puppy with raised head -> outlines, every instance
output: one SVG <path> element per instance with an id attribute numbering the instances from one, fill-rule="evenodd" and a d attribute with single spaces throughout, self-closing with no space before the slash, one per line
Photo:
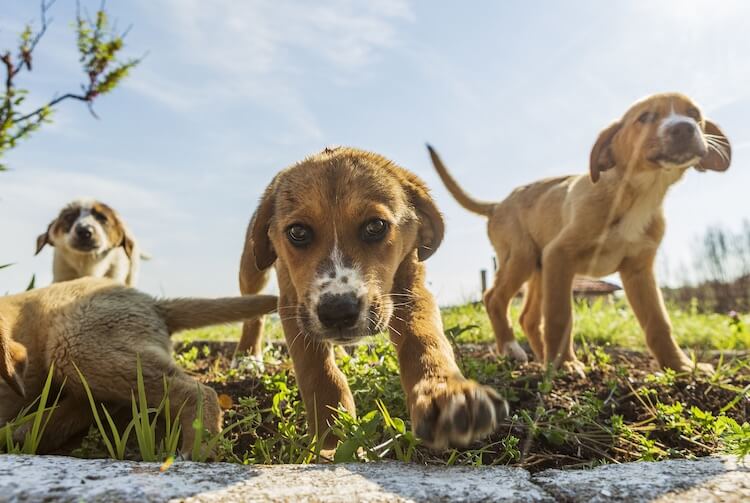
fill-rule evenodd
<path id="1" fill-rule="evenodd" d="M 164 396 L 163 378 L 168 378 L 172 418 L 181 410 L 182 455 L 190 455 L 194 437 L 193 422 L 197 416 L 198 399 L 202 396 L 204 426 L 214 435 L 221 430 L 222 412 L 215 392 L 186 375 L 171 357 L 170 334 L 182 330 L 237 321 L 268 313 L 276 308 L 278 297 L 265 295 L 217 299 L 157 299 L 108 279 L 83 278 L 16 295 L 0 297 L 0 427 L 17 416 L 22 409 L 32 404 L 40 394 L 50 369 L 54 366 L 53 382 L 56 387 L 62 386 L 62 396 L 40 445 L 41 452 L 49 452 L 64 444 L 72 436 L 88 429 L 92 419 L 89 403 L 76 368 L 80 369 L 92 391 L 95 401 L 128 406 L 136 386 L 136 362 L 139 357 L 142 364 L 144 384 L 149 407 L 157 407 Z M 15 441 L 22 441 L 27 430 L 23 425 L 14 432 Z"/>
<path id="2" fill-rule="evenodd" d="M 47 231 L 37 237 L 36 254 L 40 253 L 44 246 L 49 244 L 55 248 L 53 264 L 53 282 L 67 281 L 87 276 L 113 279 L 128 286 L 136 286 L 141 258 L 146 258 L 141 252 L 133 235 L 117 212 L 105 204 L 92 199 L 78 199 L 67 204 L 49 225 Z"/>
<path id="3" fill-rule="evenodd" d="M 601 132 L 591 151 L 589 174 L 547 179 L 515 189 L 504 201 L 497 203 L 478 201 L 467 194 L 450 174 L 434 150 L 429 148 L 435 168 L 448 189 L 463 207 L 488 218 L 488 234 L 498 258 L 498 270 L 493 286 L 485 293 L 484 300 L 496 337 L 499 351 L 521 361 L 526 361 L 526 354 L 515 340 L 508 315 L 508 304 L 525 282 L 527 286 L 520 322 L 536 358 L 547 363 L 563 364 L 567 369 L 582 373 L 582 365 L 575 356 L 572 339 L 572 284 L 576 274 L 599 277 L 619 272 L 630 304 L 645 333 L 648 346 L 660 365 L 680 371 L 690 370 L 694 365 L 678 346 L 672 336 L 670 323 L 654 273 L 654 260 L 665 230 L 662 204 L 668 189 L 692 167 L 699 171 L 724 171 L 729 168 L 731 156 L 730 143 L 719 127 L 706 117 L 690 98 L 676 92 L 652 95 L 633 104 L 623 116 Z"/>
<path id="4" fill-rule="evenodd" d="M 490 388 L 464 378 L 455 361 L 453 351 L 444 334 L 438 306 L 425 285 L 424 261 L 435 252 L 443 237 L 443 220 L 421 179 L 380 155 L 351 148 L 332 148 L 312 156 L 280 172 L 268 186 L 249 226 L 240 269 L 240 284 L 243 294 L 257 293 L 264 285 L 271 266 L 275 265 L 280 291 L 279 313 L 307 413 L 310 430 L 321 438 L 339 404 L 355 414 L 354 399 L 343 374 L 336 366 L 332 345 L 353 343 L 362 338 L 388 329 L 397 351 L 403 385 L 415 433 L 432 447 L 464 446 L 491 433 L 506 412 L 507 404 Z M 260 351 L 261 324 L 245 323 L 240 349 L 252 348 L 257 355 Z M 336 440 L 328 434 L 324 447 L 334 447 Z"/>

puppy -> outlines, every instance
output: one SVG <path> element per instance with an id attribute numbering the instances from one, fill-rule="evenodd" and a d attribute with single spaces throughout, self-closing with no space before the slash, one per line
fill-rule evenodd
<path id="1" fill-rule="evenodd" d="M 270 266 L 275 265 L 280 291 L 279 313 L 307 413 L 310 430 L 321 439 L 339 404 L 355 414 L 354 400 L 343 373 L 336 367 L 332 345 L 356 343 L 360 338 L 388 329 L 398 354 L 401 380 L 415 433 L 432 447 L 463 446 L 490 433 L 507 411 L 507 404 L 491 389 L 463 377 L 456 363 L 451 346 L 444 334 L 438 306 L 426 287 L 423 261 L 435 252 L 443 237 L 443 220 L 421 179 L 379 155 L 351 148 L 332 148 L 308 158 L 279 173 L 268 186 L 250 223 L 241 262 L 240 284 L 243 294 L 258 293 L 265 283 Z M 260 352 L 260 323 L 245 323 L 240 347 Z M 329 434 L 324 441 L 324 448 L 334 447 L 336 440 Z"/>
<path id="2" fill-rule="evenodd" d="M 12 296 L 0 297 L 0 376 L 6 384 L 0 381 L 0 427 L 17 416 L 24 407 L 31 405 L 40 394 L 50 369 L 54 366 L 53 382 L 56 387 L 62 386 L 63 394 L 40 446 L 42 452 L 52 451 L 72 436 L 88 429 L 92 419 L 89 403 L 76 368 L 80 369 L 92 391 L 95 401 L 128 406 L 136 386 L 136 361 L 140 357 L 146 394 L 150 408 L 158 406 L 164 395 L 163 377 L 168 377 L 172 418 L 181 408 L 182 452 L 186 456 L 191 452 L 194 436 L 193 422 L 196 417 L 199 392 L 203 398 L 203 418 L 205 426 L 213 435 L 221 430 L 222 412 L 215 392 L 186 375 L 172 360 L 169 336 L 176 331 L 251 318 L 275 310 L 278 299 L 273 296 L 252 296 L 211 300 L 205 299 L 158 300 L 108 279 L 83 278 Z M 22 441 L 27 429 L 22 426 L 14 433 L 15 441 Z"/>
<path id="3" fill-rule="evenodd" d="M 37 238 L 36 255 L 48 244 L 55 247 L 53 266 L 53 282 L 66 281 L 86 276 L 109 278 L 129 286 L 136 286 L 141 258 L 149 258 L 140 252 L 137 242 L 119 215 L 110 207 L 98 201 L 89 199 L 80 199 L 71 202 L 63 208 L 57 217 L 49 224 L 48 229 Z"/>
<path id="4" fill-rule="evenodd" d="M 672 336 L 670 323 L 654 273 L 654 260 L 665 229 L 662 203 L 667 191 L 691 166 L 700 171 L 724 171 L 729 168 L 731 156 L 730 143 L 718 126 L 704 116 L 699 107 L 688 97 L 674 92 L 654 95 L 637 102 L 618 120 L 602 131 L 591 151 L 589 175 L 568 176 L 543 180 L 514 190 L 509 197 L 499 203 L 477 201 L 466 194 L 449 173 L 434 150 L 428 146 L 435 168 L 448 189 L 462 206 L 489 219 L 488 234 L 500 262 L 493 286 L 483 296 L 501 352 L 522 361 L 526 361 L 526 355 L 514 338 L 508 315 L 508 304 L 525 282 L 527 286 L 520 322 L 537 360 L 562 365 L 582 374 L 582 365 L 576 358 L 572 342 L 572 283 L 576 274 L 600 277 L 619 271 L 630 304 L 645 333 L 648 346 L 660 365 L 680 371 L 690 370 L 694 365 L 680 349 Z M 544 319 L 544 335 L 540 328 Z"/>

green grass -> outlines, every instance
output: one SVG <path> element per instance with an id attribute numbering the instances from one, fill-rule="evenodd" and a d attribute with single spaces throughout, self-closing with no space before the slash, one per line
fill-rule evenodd
<path id="1" fill-rule="evenodd" d="M 574 331 L 577 342 L 585 341 L 592 344 L 613 346 L 631 349 L 645 349 L 645 340 L 639 324 L 624 299 L 618 299 L 612 302 L 598 301 L 591 303 L 577 303 L 575 307 L 575 320 Z M 737 330 L 737 324 L 728 315 L 700 313 L 694 305 L 690 310 L 670 307 L 669 312 L 675 337 L 680 345 L 698 350 L 737 350 L 750 349 L 750 331 Z M 445 329 L 460 327 L 463 331 L 455 340 L 459 343 L 494 343 L 494 336 L 482 303 L 471 303 L 460 306 L 444 308 L 442 312 Z M 173 340 L 180 342 L 209 341 L 238 341 L 241 334 L 241 326 L 237 324 L 187 331 L 177 334 Z M 264 333 L 268 341 L 284 341 L 283 332 L 277 316 L 266 317 Z M 521 307 L 520 302 L 514 302 L 510 310 L 516 339 L 525 343 L 525 337 L 517 322 Z M 750 325 L 750 315 L 746 315 L 740 319 L 746 325 Z"/>
<path id="2" fill-rule="evenodd" d="M 612 346 L 631 349 L 645 349 L 645 341 L 643 333 L 632 311 L 624 300 L 620 299 L 613 302 L 597 301 L 591 304 L 578 302 L 575 307 L 574 335 L 578 343 L 585 341 L 591 344 Z M 699 350 L 742 350 L 750 348 L 750 330 L 738 330 L 737 321 L 723 314 L 701 314 L 695 305 L 692 309 L 686 310 L 675 307 L 669 309 L 674 335 L 681 346 Z M 469 304 L 462 306 L 447 308 L 443 310 L 444 327 L 474 327 L 463 332 L 456 340 L 460 343 L 490 343 L 494 341 L 494 335 L 482 304 Z M 525 337 L 517 322 L 521 307 L 518 301 L 511 306 L 511 317 L 514 323 L 515 336 L 520 341 L 526 341 Z M 750 315 L 740 319 L 746 326 L 750 324 Z"/>
<path id="3" fill-rule="evenodd" d="M 338 419 L 325 436 L 334 436 L 339 442 L 331 461 L 396 459 L 410 462 L 473 466 L 499 464 L 519 465 L 533 470 L 551 467 L 585 467 L 604 463 L 702 456 L 722 452 L 750 454 L 750 317 L 698 313 L 698 309 L 669 309 L 675 334 L 681 346 L 692 349 L 701 361 L 709 360 L 718 368 L 714 376 L 660 372 L 644 349 L 644 337 L 630 309 L 623 301 L 576 305 L 575 335 L 579 357 L 586 366 L 587 378 L 551 373 L 538 364 L 519 366 L 495 355 L 493 334 L 481 303 L 443 309 L 444 326 L 465 376 L 495 387 L 510 403 L 512 414 L 493 436 L 466 449 L 435 453 L 421 445 L 412 433 L 394 349 L 385 336 L 377 336 L 349 352 L 337 351 L 338 365 L 346 375 L 357 404 L 358 418 L 341 411 Z M 217 390 L 226 407 L 224 432 L 215 438 L 203 437 L 199 417 L 195 426 L 198 433 L 193 459 L 213 458 L 236 463 L 305 463 L 321 461 L 320 440 L 307 434 L 307 419 L 285 346 L 277 317 L 269 317 L 265 325 L 269 343 L 264 358 L 267 372 L 260 374 L 229 368 L 233 344 L 220 341 L 236 341 L 241 334 L 238 325 L 182 333 L 177 339 L 182 343 L 176 361 L 198 379 Z M 177 417 L 156 421 L 169 404 L 148 408 L 135 391 L 129 430 L 118 429 L 105 409 L 105 421 L 98 420 L 75 455 L 90 457 L 171 460 L 180 441 Z M 516 321 L 521 307 L 514 303 L 511 314 Z M 517 339 L 525 341 L 515 322 Z"/>
<path id="4" fill-rule="evenodd" d="M 175 335 L 172 339 L 176 342 L 190 343 L 196 341 L 238 341 L 241 336 L 241 324 L 227 324 L 214 327 L 185 331 Z M 264 336 L 271 341 L 280 341 L 284 339 L 283 331 L 277 316 L 274 315 L 266 317 L 264 327 Z"/>

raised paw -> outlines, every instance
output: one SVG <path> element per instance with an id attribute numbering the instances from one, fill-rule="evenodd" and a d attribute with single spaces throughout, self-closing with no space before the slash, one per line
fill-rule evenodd
<path id="1" fill-rule="evenodd" d="M 414 389 L 414 397 L 411 408 L 411 415 L 414 432 L 428 446 L 440 450 L 450 447 L 464 447 L 487 436 L 495 430 L 499 422 L 508 415 L 508 404 L 492 388 L 480 385 L 474 381 L 460 378 L 427 379 L 420 382 Z"/>

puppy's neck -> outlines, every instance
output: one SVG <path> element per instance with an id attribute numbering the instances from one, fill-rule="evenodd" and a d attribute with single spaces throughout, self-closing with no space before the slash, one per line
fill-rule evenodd
<path id="1" fill-rule="evenodd" d="M 112 248 L 100 251 L 95 251 L 84 253 L 64 248 L 55 247 L 54 261 L 61 262 L 74 270 L 81 275 L 90 275 L 100 268 L 108 268 L 110 261 L 107 259 L 111 256 L 114 249 Z"/>
<path id="2" fill-rule="evenodd" d="M 640 170 L 636 167 L 629 170 L 625 167 L 621 168 L 618 166 L 617 170 L 618 174 L 618 178 L 613 180 L 615 186 L 614 190 L 625 191 L 623 201 L 648 199 L 661 204 L 669 188 L 680 180 L 684 175 L 687 168 L 677 167 L 670 167 L 655 169 Z"/>

